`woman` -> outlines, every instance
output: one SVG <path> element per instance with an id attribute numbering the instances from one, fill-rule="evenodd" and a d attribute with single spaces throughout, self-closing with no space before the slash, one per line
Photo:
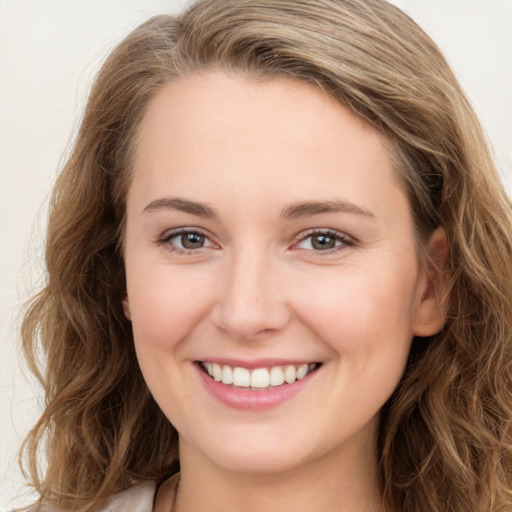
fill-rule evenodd
<path id="1" fill-rule="evenodd" d="M 434 44 L 405 14 L 381 0 L 209 0 L 196 3 L 179 18 L 153 17 L 124 40 L 105 63 L 94 84 L 73 152 L 57 183 L 51 209 L 47 246 L 48 284 L 34 300 L 24 319 L 23 334 L 27 356 L 46 390 L 47 408 L 24 445 L 34 484 L 49 510 L 221 510 L 468 511 L 508 510 L 512 504 L 512 386 L 511 207 L 491 161 L 481 129 L 454 76 Z M 35 454 L 44 445 L 49 463 L 43 475 L 38 471 Z M 45 368 L 38 370 L 39 341 L 45 354 Z"/>

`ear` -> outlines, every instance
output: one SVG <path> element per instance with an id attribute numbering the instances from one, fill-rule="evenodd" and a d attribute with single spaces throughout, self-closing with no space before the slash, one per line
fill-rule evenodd
<path id="1" fill-rule="evenodd" d="M 446 321 L 445 314 L 447 284 L 449 275 L 448 271 L 449 259 L 449 249 L 447 237 L 445 232 L 442 228 L 438 228 L 432 234 L 425 248 L 425 267 L 421 278 L 413 326 L 413 332 L 415 336 L 424 337 L 430 336 L 439 332 L 443 327 Z"/>
<path id="2" fill-rule="evenodd" d="M 130 321 L 132 320 L 131 316 L 131 312 L 129 304 L 129 300 L 127 296 L 125 296 L 125 297 L 122 301 L 123 311 L 126 318 Z"/>

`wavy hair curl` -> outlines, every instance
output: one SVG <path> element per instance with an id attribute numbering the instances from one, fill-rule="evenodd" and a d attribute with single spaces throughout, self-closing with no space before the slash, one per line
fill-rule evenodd
<path id="1" fill-rule="evenodd" d="M 428 339 L 415 339 L 404 377 L 382 413 L 378 451 L 385 499 L 390 509 L 399 512 L 504 512 L 512 509 L 512 207 L 493 164 L 483 132 L 459 84 L 435 44 L 408 16 L 383 0 L 201 0 L 177 17 L 158 15 L 135 29 L 108 57 L 94 83 L 72 152 L 58 179 L 51 203 L 46 250 L 47 284 L 27 307 L 22 327 L 23 351 L 45 390 L 46 408 L 24 444 L 28 472 L 41 497 L 72 510 L 91 510 L 106 497 L 143 479 L 163 479 L 178 471 L 177 433 L 150 396 L 137 363 L 130 324 L 123 315 L 122 300 L 126 293 L 122 247 L 126 200 L 137 130 L 149 102 L 164 85 L 178 77 L 215 68 L 262 77 L 283 76 L 316 85 L 384 134 L 392 145 L 398 176 L 409 196 L 419 248 L 435 228 L 442 227 L 449 238 L 450 258 L 446 325 L 440 333 Z M 39 469 L 38 455 L 42 449 L 47 460 L 46 472 Z"/>

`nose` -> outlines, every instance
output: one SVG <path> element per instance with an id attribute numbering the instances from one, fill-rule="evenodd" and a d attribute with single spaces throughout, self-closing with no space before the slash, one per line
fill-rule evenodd
<path id="1" fill-rule="evenodd" d="M 212 310 L 212 320 L 216 327 L 235 339 L 244 340 L 251 340 L 258 339 L 283 330 L 289 323 L 291 316 L 291 311 L 286 299 L 286 278 L 278 262 L 272 260 L 272 255 L 258 253 L 254 251 L 245 251 L 245 253 L 232 258 L 231 262 L 226 264 L 219 282 L 219 290 L 216 303 Z"/>

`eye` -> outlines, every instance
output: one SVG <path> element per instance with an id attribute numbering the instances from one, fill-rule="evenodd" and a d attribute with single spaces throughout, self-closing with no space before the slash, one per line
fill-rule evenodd
<path id="1" fill-rule="evenodd" d="M 354 245 L 354 242 L 351 238 L 344 234 L 336 231 L 328 230 L 318 230 L 309 233 L 299 241 L 296 245 L 297 248 L 301 249 L 326 252 L 341 249 L 345 247 Z"/>
<path id="2" fill-rule="evenodd" d="M 170 242 L 177 246 L 181 248 L 188 249 L 197 249 L 203 247 L 205 243 L 206 237 L 202 233 L 192 232 L 184 233 L 175 236 L 170 239 Z"/>
<path id="3" fill-rule="evenodd" d="M 166 245 L 170 250 L 178 252 L 187 252 L 201 249 L 207 247 L 215 247 L 215 244 L 203 233 L 197 230 L 190 228 L 185 228 L 167 233 L 159 240 L 159 245 Z"/>

